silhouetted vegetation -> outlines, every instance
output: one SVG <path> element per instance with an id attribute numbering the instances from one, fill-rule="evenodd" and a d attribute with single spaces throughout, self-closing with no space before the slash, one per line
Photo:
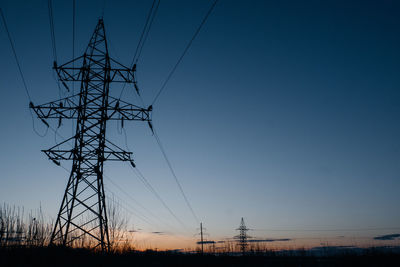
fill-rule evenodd
<path id="1" fill-rule="evenodd" d="M 35 211 L 31 211 L 26 215 L 24 208 L 13 206 L 5 203 L 0 206 L 0 248 L 32 247 L 37 248 L 42 248 L 49 245 L 54 223 L 46 219 L 41 208 Z M 132 250 L 134 247 L 127 230 L 128 221 L 113 200 L 108 205 L 109 230 L 111 251 L 116 252 Z M 90 248 L 92 241 L 88 236 L 83 235 L 74 240 L 73 247 L 82 248 Z"/>
<path id="2" fill-rule="evenodd" d="M 317 251 L 301 249 L 296 250 L 276 251 L 268 250 L 267 246 L 259 244 L 251 244 L 245 256 L 241 256 L 235 242 L 229 241 L 222 244 L 209 246 L 203 256 L 197 251 L 155 251 L 151 250 L 141 251 L 135 250 L 134 243 L 127 236 L 127 219 L 123 217 L 116 205 L 110 204 L 109 211 L 111 246 L 111 252 L 103 253 L 89 249 L 90 241 L 84 238 L 80 239 L 76 248 L 48 247 L 52 229 L 52 223 L 47 222 L 41 209 L 25 213 L 23 208 L 3 204 L 0 208 L 0 266 L 133 266 L 137 265 L 148 266 L 297 266 L 397 266 L 400 259 L 399 248 L 373 248 L 369 249 L 351 248 L 342 248 L 338 249 L 327 247 Z"/>

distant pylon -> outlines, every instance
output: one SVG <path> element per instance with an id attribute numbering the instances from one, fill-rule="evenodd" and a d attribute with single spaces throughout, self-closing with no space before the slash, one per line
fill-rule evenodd
<path id="1" fill-rule="evenodd" d="M 107 214 L 103 178 L 103 166 L 106 161 L 129 161 L 133 167 L 135 166 L 131 157 L 132 153 L 124 150 L 106 139 L 107 120 L 121 121 L 122 128 L 124 120 L 147 121 L 151 127 L 150 119 L 151 107 L 145 108 L 133 105 L 112 96 L 111 84 L 136 83 L 134 75 L 135 67 L 131 68 L 126 67 L 111 58 L 109 54 L 103 19 L 100 19 L 84 54 L 60 66 L 54 61 L 54 68 L 62 84 L 69 90 L 68 83 L 78 83 L 80 87 L 79 93 L 59 100 L 36 106 L 31 101 L 30 106 L 41 120 L 49 127 L 45 119 L 57 119 L 59 128 L 63 119 L 75 119 L 76 130 L 74 135 L 49 149 L 43 151 L 55 164 L 60 165 L 60 160 L 72 160 L 72 167 L 67 185 L 50 240 L 50 244 L 66 246 L 81 246 L 84 241 L 91 248 L 104 251 L 110 250 L 110 245 Z M 68 142 L 74 144 L 70 147 Z"/>
<path id="2" fill-rule="evenodd" d="M 243 256 L 244 255 L 245 255 L 248 244 L 247 240 L 250 236 L 247 235 L 247 231 L 251 230 L 249 229 L 245 226 L 244 219 L 242 216 L 240 226 L 236 230 L 240 231 L 238 236 L 235 236 L 236 239 L 238 239 L 239 246 Z"/>
<path id="3" fill-rule="evenodd" d="M 203 223 L 201 221 L 200 225 L 200 229 L 199 227 L 200 232 L 197 234 L 200 235 L 200 241 L 197 242 L 198 245 L 201 245 L 201 251 L 200 251 L 203 256 L 204 253 L 204 244 L 210 244 L 214 243 L 214 241 L 210 241 L 204 240 L 204 235 L 206 235 L 208 234 L 203 232 L 207 229 L 203 227 Z"/>
<path id="4" fill-rule="evenodd" d="M 200 223 L 200 227 L 201 241 L 201 253 L 203 256 L 204 252 L 204 245 L 203 234 L 203 230 L 202 223 Z"/>

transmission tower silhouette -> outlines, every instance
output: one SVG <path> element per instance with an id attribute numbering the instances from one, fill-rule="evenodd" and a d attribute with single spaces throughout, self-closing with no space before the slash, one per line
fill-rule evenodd
<path id="1" fill-rule="evenodd" d="M 234 237 L 237 239 L 238 239 L 238 244 L 242 253 L 242 255 L 245 255 L 248 244 L 247 240 L 250 236 L 247 235 L 247 231 L 251 230 L 250 229 L 246 227 L 244 221 L 243 217 L 242 216 L 241 221 L 239 228 L 235 229 L 239 231 L 239 235 Z"/>
<path id="2" fill-rule="evenodd" d="M 41 120 L 49 127 L 45 119 L 58 119 L 58 127 L 60 127 L 63 119 L 70 119 L 75 121 L 76 129 L 73 136 L 46 150 L 42 150 L 55 164 L 60 165 L 60 160 L 72 160 L 72 167 L 65 191 L 51 237 L 50 245 L 75 246 L 79 240 L 86 240 L 91 248 L 98 250 L 106 251 L 110 250 L 110 245 L 105 193 L 103 181 L 104 162 L 109 161 L 128 161 L 134 168 L 135 165 L 131 157 L 132 153 L 124 150 L 106 139 L 106 125 L 108 120 L 120 120 L 122 127 L 125 120 L 147 121 L 150 127 L 152 106 L 145 108 L 128 103 L 110 95 L 110 84 L 136 84 L 134 73 L 136 66 L 129 68 L 119 63 L 109 56 L 105 29 L 102 17 L 98 22 L 84 54 L 60 66 L 54 61 L 54 67 L 59 79 L 69 92 L 69 83 L 80 83 L 80 92 L 74 95 L 41 105 L 36 106 L 30 101 L 30 106 Z"/>
<path id="3" fill-rule="evenodd" d="M 201 242 L 201 253 L 203 256 L 204 252 L 204 247 L 203 232 L 203 227 L 201 222 L 200 224 L 200 228 Z"/>

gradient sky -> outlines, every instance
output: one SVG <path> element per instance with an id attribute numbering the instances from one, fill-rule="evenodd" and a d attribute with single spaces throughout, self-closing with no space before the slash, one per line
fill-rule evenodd
<path id="1" fill-rule="evenodd" d="M 399 233 L 400 173 L 400 3 L 395 1 L 259 1 L 220 0 L 212 14 L 154 107 L 153 122 L 180 181 L 197 215 L 204 223 L 210 239 L 217 240 L 234 236 L 242 216 L 248 227 L 256 230 L 249 234 L 258 238 L 298 238 L 297 245 L 308 238 L 323 242 L 327 238 L 344 238 L 352 244 L 373 243 L 372 236 Z M 1 172 L 0 201 L 33 209 L 41 206 L 50 218 L 55 218 L 69 173 L 48 160 L 41 151 L 55 144 L 55 133 L 50 131 L 42 138 L 34 134 L 26 97 L 3 25 L 0 29 L 0 120 Z M 126 163 L 110 163 L 106 165 L 106 191 L 111 196 L 115 194 L 131 222 L 130 226 L 141 231 L 152 240 L 150 232 L 161 232 L 174 237 L 174 247 L 185 246 L 197 231 L 198 226 L 187 207 L 147 125 L 140 122 L 125 123 L 128 143 L 138 167 L 170 207 L 188 227 L 182 228 L 151 193 L 146 190 Z M 137 78 L 145 103 L 151 102 L 209 8 L 211 1 L 161 1 L 158 13 L 137 67 Z M 33 101 L 36 105 L 57 99 L 60 94 L 51 68 L 53 59 L 46 1 L 0 0 Z M 104 16 L 111 56 L 128 66 L 131 62 L 151 1 L 107 1 Z M 56 42 L 59 64 L 72 59 L 72 1 L 53 1 Z M 77 1 L 76 34 L 76 55 L 82 55 L 102 11 L 102 5 L 94 1 Z M 109 139 L 125 147 L 124 135 L 119 133 L 116 123 L 108 123 Z M 67 138 L 72 134 L 71 124 L 66 123 L 58 132 Z M 126 101 L 137 103 L 136 96 L 131 88 L 123 95 Z M 135 208 L 152 220 L 152 225 L 137 217 Z M 47 128 L 35 118 L 36 130 L 43 134 Z M 144 206 L 145 210 L 118 189 L 115 184 Z M 120 87 L 115 87 L 113 93 L 119 95 Z M 70 169 L 70 161 L 62 164 Z"/>

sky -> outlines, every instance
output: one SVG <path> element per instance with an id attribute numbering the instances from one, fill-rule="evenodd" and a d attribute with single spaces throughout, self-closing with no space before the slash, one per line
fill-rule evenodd
<path id="1" fill-rule="evenodd" d="M 384 244 L 372 237 L 400 233 L 399 193 L 400 179 L 400 93 L 399 89 L 400 53 L 400 3 L 393 1 L 266 1 L 220 0 L 154 106 L 153 123 L 180 182 L 197 216 L 206 228 L 209 240 L 228 240 L 236 235 L 241 216 L 252 230 L 248 234 L 256 238 L 287 238 L 293 240 L 289 246 L 311 246 L 329 243 L 355 245 Z M 30 209 L 42 207 L 50 220 L 56 217 L 69 173 L 49 161 L 41 151 L 62 140 L 50 130 L 41 138 L 32 129 L 44 135 L 46 127 L 40 120 L 31 118 L 26 96 L 3 24 L 0 28 L 0 123 L 0 162 L 1 172 L 0 201 Z M 116 122 L 108 123 L 108 138 L 123 147 L 129 147 L 139 169 L 186 227 L 182 227 L 144 186 L 126 163 L 106 163 L 105 192 L 119 203 L 122 212 L 130 221 L 129 227 L 150 246 L 157 247 L 161 234 L 166 238 L 164 248 L 182 248 L 194 245 L 199 226 L 188 208 L 147 124 L 140 122 L 125 123 L 126 137 Z M 151 103 L 212 3 L 206 0 L 178 1 L 162 1 L 137 66 L 137 80 L 145 103 Z M 0 0 L 33 103 L 39 104 L 58 99 L 60 94 L 52 69 L 53 59 L 47 5 L 47 1 Z M 117 1 L 105 1 L 104 19 L 111 57 L 126 65 L 131 63 L 152 0 Z M 53 1 L 56 46 L 59 65 L 72 59 L 72 1 Z M 77 0 L 76 15 L 75 55 L 83 54 L 103 9 L 103 3 Z M 133 89 L 128 87 L 124 95 L 125 100 L 134 103 L 138 101 Z M 69 137 L 72 133 L 71 124 L 66 123 L 58 130 L 62 136 Z M 118 95 L 121 89 L 117 85 L 110 93 Z M 395 238 L 385 244 L 399 244 L 399 239 Z M 70 162 L 62 162 L 65 168 L 70 169 Z"/>

